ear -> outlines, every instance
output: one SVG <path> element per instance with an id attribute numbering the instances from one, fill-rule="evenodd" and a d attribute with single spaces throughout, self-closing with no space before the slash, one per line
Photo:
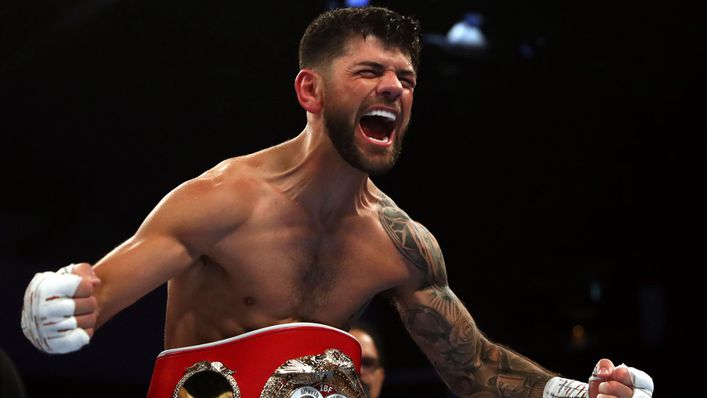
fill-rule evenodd
<path id="1" fill-rule="evenodd" d="M 311 69 L 302 69 L 298 74 L 295 80 L 294 85 L 298 100 L 301 106 L 307 111 L 311 113 L 319 113 L 322 108 L 321 80 L 319 75 Z"/>

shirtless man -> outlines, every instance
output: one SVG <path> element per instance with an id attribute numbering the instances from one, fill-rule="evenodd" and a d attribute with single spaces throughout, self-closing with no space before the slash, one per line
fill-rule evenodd
<path id="1" fill-rule="evenodd" d="M 372 183 L 368 175 L 387 172 L 396 162 L 410 119 L 420 48 L 418 22 L 385 9 L 371 7 L 327 12 L 310 24 L 300 43 L 300 70 L 294 82 L 297 99 L 306 112 L 307 124 L 299 136 L 281 144 L 250 155 L 229 159 L 171 191 L 155 208 L 133 236 L 92 266 L 84 263 L 52 273 L 38 274 L 27 289 L 23 314 L 23 331 L 38 348 L 48 352 L 70 352 L 83 346 L 98 327 L 154 289 L 168 281 L 165 347 L 173 348 L 215 341 L 272 325 L 300 321 L 318 322 L 345 330 L 373 297 L 385 291 L 392 298 L 408 330 L 452 391 L 464 398 L 482 392 L 483 397 L 585 397 L 587 384 L 560 378 L 520 355 L 487 339 L 448 285 L 443 256 L 433 234 L 412 219 Z M 596 365 L 590 397 L 649 397 L 653 387 L 646 373 L 602 360 Z"/>

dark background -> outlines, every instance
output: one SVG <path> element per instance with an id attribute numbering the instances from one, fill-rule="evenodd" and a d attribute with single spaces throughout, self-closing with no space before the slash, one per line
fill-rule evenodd
<path id="1" fill-rule="evenodd" d="M 698 192 L 704 181 L 704 80 L 706 61 L 702 30 L 704 10 L 679 3 L 652 5 L 636 2 L 522 2 L 374 1 L 420 18 L 425 34 L 444 34 L 467 11 L 481 12 L 490 46 L 485 56 L 474 56 L 429 45 L 424 47 L 411 129 L 397 168 L 375 182 L 412 216 L 433 231 L 445 254 L 451 285 L 488 336 L 569 377 L 585 380 L 599 357 L 641 368 L 654 376 L 660 397 L 687 395 L 689 381 L 703 359 L 697 352 L 705 323 L 701 302 L 704 228 L 698 216 L 705 202 Z M 54 270 L 73 261 L 95 261 L 131 235 L 160 198 L 175 186 L 227 158 L 256 151 L 297 135 L 306 123 L 291 86 L 297 71 L 297 42 L 309 21 L 328 6 L 328 2 L 144 1 L 4 1 L 0 8 L 0 118 L 3 201 L 0 211 L 1 296 L 0 345 L 16 363 L 32 398 L 50 392 L 59 396 L 127 396 L 143 396 L 162 341 L 165 291 L 162 287 L 116 317 L 79 353 L 54 357 L 37 352 L 22 336 L 19 324 L 23 290 L 35 272 Z M 407 335 L 387 302 L 375 300 L 364 317 L 378 327 L 383 337 L 388 373 L 383 395 L 445 397 L 448 393 Z M 572 327 L 583 325 L 585 337 L 572 337 Z"/>

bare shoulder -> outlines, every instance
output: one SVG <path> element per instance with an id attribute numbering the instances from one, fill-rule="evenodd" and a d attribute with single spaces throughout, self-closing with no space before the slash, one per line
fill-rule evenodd
<path id="1" fill-rule="evenodd" d="M 441 248 L 432 233 L 420 223 L 415 221 L 393 201 L 390 197 L 379 191 L 380 199 L 378 213 L 381 224 L 397 249 L 412 266 L 419 270 L 423 279 L 422 283 L 439 286 L 447 286 L 446 270 Z"/>
<path id="2" fill-rule="evenodd" d="M 171 191 L 163 198 L 149 217 L 148 221 L 170 224 L 179 231 L 186 233 L 200 233 L 237 226 L 247 218 L 256 202 L 261 185 L 252 165 L 244 158 L 231 158 L 222 162 L 198 176 L 184 182 Z"/>

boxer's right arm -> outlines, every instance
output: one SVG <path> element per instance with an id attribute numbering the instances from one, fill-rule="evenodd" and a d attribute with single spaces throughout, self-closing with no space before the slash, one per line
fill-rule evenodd
<path id="1" fill-rule="evenodd" d="M 23 330 L 30 341 L 40 350 L 51 353 L 61 353 L 75 351 L 87 343 L 94 330 L 102 325 L 119 312 L 162 284 L 180 274 L 205 254 L 205 250 L 223 235 L 224 231 L 234 228 L 240 218 L 239 206 L 224 200 L 224 196 L 211 179 L 199 178 L 183 184 L 165 197 L 144 221 L 135 235 L 111 251 L 92 268 L 85 264 L 78 268 L 82 274 L 76 276 L 77 270 L 39 273 L 30 283 L 26 291 L 22 319 Z"/>

